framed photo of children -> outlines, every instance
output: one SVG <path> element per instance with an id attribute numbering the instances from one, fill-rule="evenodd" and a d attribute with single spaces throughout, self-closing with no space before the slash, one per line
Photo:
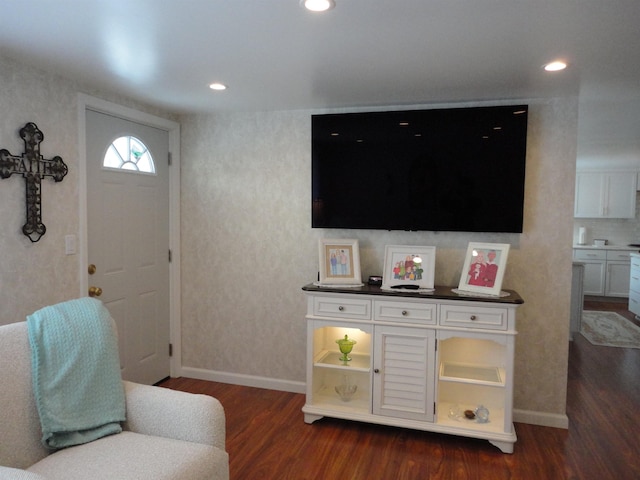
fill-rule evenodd
<path id="1" fill-rule="evenodd" d="M 357 239 L 319 239 L 319 285 L 362 285 L 361 277 L 359 251 L 359 243 Z"/>
<path id="2" fill-rule="evenodd" d="M 434 286 L 435 260 L 436 248 L 431 246 L 393 246 L 387 245 L 385 248 L 385 257 L 383 273 L 382 289 L 400 289 L 404 288 L 411 289 L 428 289 L 432 290 Z"/>
<path id="3" fill-rule="evenodd" d="M 510 245 L 506 244 L 476 243 L 471 242 L 468 246 L 459 284 L 459 290 L 463 291 L 480 293 L 490 295 L 500 296 L 502 282 L 505 271 Z"/>

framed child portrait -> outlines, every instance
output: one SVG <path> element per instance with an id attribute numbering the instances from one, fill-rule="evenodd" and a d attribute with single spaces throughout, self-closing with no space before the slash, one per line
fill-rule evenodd
<path id="1" fill-rule="evenodd" d="M 436 248 L 431 246 L 388 246 L 385 247 L 385 258 L 383 272 L 382 289 L 434 289 L 435 259 Z"/>
<path id="2" fill-rule="evenodd" d="M 500 296 L 502 282 L 505 271 L 510 244 L 476 243 L 470 242 L 468 246 L 458 289 L 462 291 L 480 293 L 487 295 Z"/>
<path id="3" fill-rule="evenodd" d="M 359 251 L 359 243 L 357 239 L 319 239 L 319 285 L 362 285 L 361 277 Z"/>

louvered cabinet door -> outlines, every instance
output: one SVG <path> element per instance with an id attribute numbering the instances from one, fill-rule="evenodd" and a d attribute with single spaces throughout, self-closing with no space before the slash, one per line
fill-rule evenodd
<path id="1" fill-rule="evenodd" d="M 382 415 L 413 420 L 434 422 L 435 331 L 430 329 L 387 326 L 376 326 L 374 334 L 375 351 L 373 381 L 373 414 Z"/>

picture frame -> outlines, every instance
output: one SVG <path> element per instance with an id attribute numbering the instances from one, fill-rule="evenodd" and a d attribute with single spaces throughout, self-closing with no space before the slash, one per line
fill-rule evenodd
<path id="1" fill-rule="evenodd" d="M 470 242 L 468 246 L 458 288 L 461 292 L 471 292 L 494 296 L 500 296 L 503 278 L 505 272 L 510 245 L 508 244 Z"/>
<path id="2" fill-rule="evenodd" d="M 383 272 L 382 289 L 434 289 L 435 261 L 436 247 L 432 246 L 409 246 L 387 245 L 385 248 L 385 256 Z"/>
<path id="3" fill-rule="evenodd" d="M 319 239 L 319 285 L 340 285 L 344 286 L 351 285 L 353 286 L 362 285 L 359 252 L 359 241 L 356 239 Z"/>

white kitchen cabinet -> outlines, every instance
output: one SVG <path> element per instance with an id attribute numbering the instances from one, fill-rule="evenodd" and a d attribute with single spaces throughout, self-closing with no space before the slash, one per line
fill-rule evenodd
<path id="1" fill-rule="evenodd" d="M 629 297 L 629 310 L 637 316 L 640 316 L 640 254 L 636 253 L 633 253 L 629 256 L 631 257 L 630 274 Z"/>
<path id="2" fill-rule="evenodd" d="M 602 296 L 605 294 L 606 278 L 606 251 L 602 250 L 588 249 L 574 249 L 573 256 L 573 260 L 584 264 L 584 295 Z"/>
<path id="3" fill-rule="evenodd" d="M 630 250 L 602 249 L 590 248 L 574 248 L 573 260 L 584 264 L 584 295 L 620 297 L 627 297 L 629 294 Z"/>
<path id="4" fill-rule="evenodd" d="M 438 287 L 429 295 L 412 292 L 389 292 L 373 286 L 350 288 L 330 288 L 307 285 L 303 289 L 307 297 L 307 372 L 306 401 L 303 409 L 305 423 L 311 423 L 325 416 L 486 439 L 506 453 L 512 453 L 516 437 L 512 419 L 516 308 L 523 302 L 516 292 L 509 291 L 509 296 L 496 298 L 462 296 L 453 293 L 451 287 Z M 346 336 L 356 341 L 349 362 L 341 361 L 337 340 Z M 489 419 L 487 423 L 465 417 L 463 412 L 476 409 L 481 405 L 489 410 Z M 335 388 L 341 385 L 355 386 L 356 390 L 351 398 L 342 398 Z"/>
<path id="5" fill-rule="evenodd" d="M 636 203 L 637 171 L 620 171 L 618 172 L 576 172 L 576 179 L 574 217 L 579 218 L 635 218 Z"/>
<path id="6" fill-rule="evenodd" d="M 608 250 L 606 266 L 607 270 L 606 275 L 605 296 L 626 297 L 629 295 L 630 276 L 630 252 L 623 250 Z"/>

